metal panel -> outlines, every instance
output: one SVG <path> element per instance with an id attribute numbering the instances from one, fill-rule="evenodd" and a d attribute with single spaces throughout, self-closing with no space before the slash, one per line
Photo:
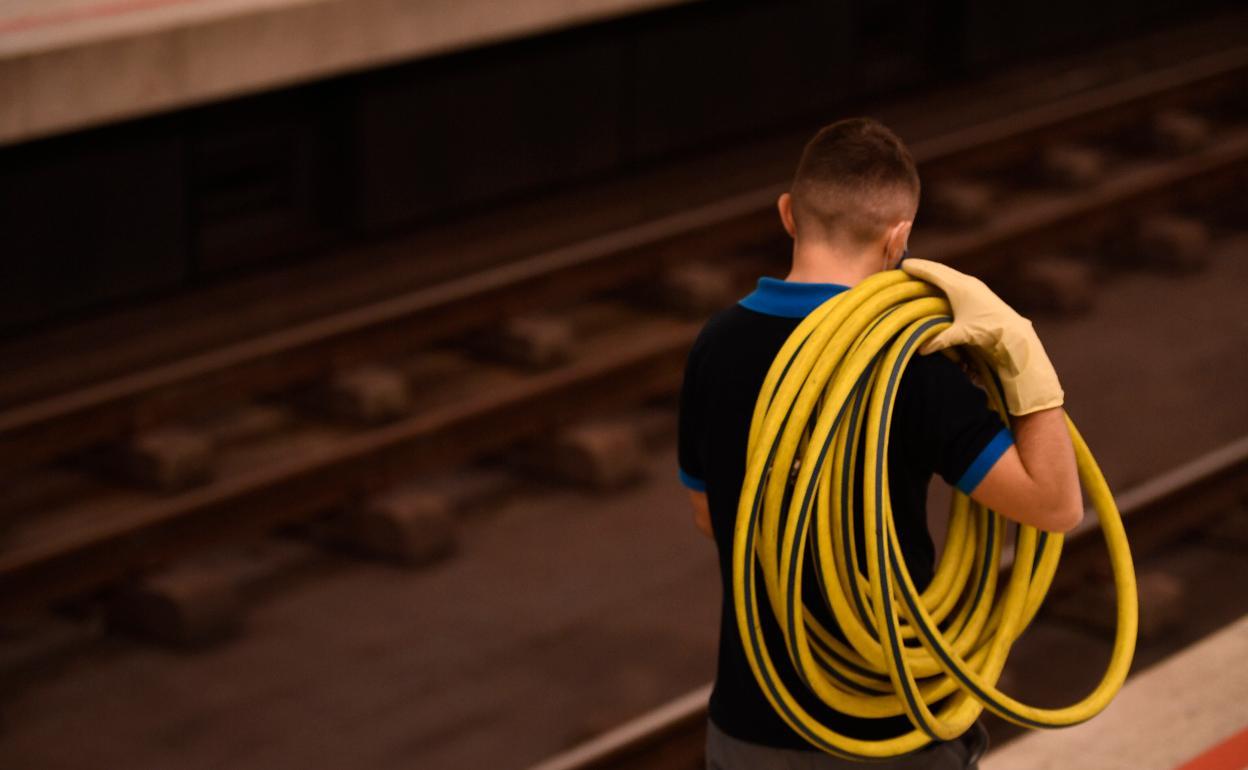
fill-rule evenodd
<path id="1" fill-rule="evenodd" d="M 844 2 L 786 2 L 773 4 L 731 3 L 689 6 L 641 23 L 634 43 L 633 130 L 635 154 L 640 158 L 658 156 L 785 125 L 837 102 L 852 91 L 850 11 Z"/>
<path id="2" fill-rule="evenodd" d="M 185 276 L 186 267 L 183 163 L 180 137 L 164 124 L 136 126 L 10 148 L 0 155 L 0 231 L 3 235 L 3 257 L 0 261 L 0 332 L 87 310 L 109 302 L 176 286 Z"/>
<path id="3" fill-rule="evenodd" d="M 346 153 L 336 128 L 342 120 L 339 88 L 332 84 L 228 103 L 195 113 L 189 120 L 188 139 L 190 164 L 189 189 L 196 276 L 207 276 L 282 259 L 321 245 L 332 236 L 342 215 L 340 173 Z"/>
<path id="4" fill-rule="evenodd" d="M 576 179 L 615 166 L 620 160 L 622 58 L 618 37 L 594 29 L 576 35 L 562 34 L 402 68 L 370 77 L 360 84 L 355 140 L 358 144 L 357 217 L 363 229 L 371 231 L 446 212 L 530 189 Z"/>

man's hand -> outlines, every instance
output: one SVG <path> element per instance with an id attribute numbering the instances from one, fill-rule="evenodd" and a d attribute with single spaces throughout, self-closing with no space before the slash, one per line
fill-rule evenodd
<path id="1" fill-rule="evenodd" d="M 708 537 L 713 538 L 713 533 L 710 516 L 708 499 L 705 492 L 689 490 L 689 495 L 694 511 L 693 515 L 695 526 Z"/>
<path id="2" fill-rule="evenodd" d="M 981 281 L 945 265 L 925 260 L 909 259 L 902 264 L 906 273 L 935 285 L 947 295 L 955 318 L 951 326 L 930 340 L 920 351 L 925 354 L 965 343 L 983 349 L 995 365 L 1011 415 L 1015 444 L 1000 458 L 971 493 L 973 499 L 1014 520 L 1049 531 L 1067 532 L 1082 520 L 1083 510 L 1077 467 L 1062 405 L 1064 395 L 1056 374 L 1030 322 L 1007 305 Z"/>
<path id="3" fill-rule="evenodd" d="M 1030 321 L 1013 310 L 980 280 L 942 264 L 922 259 L 906 259 L 901 268 L 911 276 L 924 280 L 942 290 L 948 298 L 955 317 L 952 325 L 929 341 L 920 351 L 925 354 L 956 345 L 968 344 L 983 349 L 992 361 L 1001 381 L 1008 410 L 1017 416 L 1061 406 L 1064 401 L 1064 394 L 1054 369 Z"/>

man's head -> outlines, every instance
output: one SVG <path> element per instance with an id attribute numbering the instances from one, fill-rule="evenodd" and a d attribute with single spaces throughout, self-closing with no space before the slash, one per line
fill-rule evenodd
<path id="1" fill-rule="evenodd" d="M 881 268 L 895 267 L 905 249 L 919 200 L 920 184 L 914 161 L 902 141 L 885 126 L 870 118 L 850 118 L 823 127 L 805 146 L 789 193 L 783 194 L 777 204 L 785 227 L 799 244 L 826 244 L 841 253 L 860 255 L 865 259 L 882 258 Z"/>

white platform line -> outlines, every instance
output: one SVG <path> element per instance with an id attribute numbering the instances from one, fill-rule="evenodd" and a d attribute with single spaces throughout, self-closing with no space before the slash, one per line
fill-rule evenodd
<path id="1" fill-rule="evenodd" d="M 639 717 L 574 748 L 531 767 L 530 770 L 569 770 L 582 767 L 588 763 L 602 758 L 642 740 L 648 735 L 664 730 L 673 723 L 696 714 L 705 710 L 712 687 L 709 683 Z"/>

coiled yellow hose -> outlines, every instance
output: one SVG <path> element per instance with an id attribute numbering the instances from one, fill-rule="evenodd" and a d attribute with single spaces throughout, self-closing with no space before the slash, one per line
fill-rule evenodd
<path id="1" fill-rule="evenodd" d="M 955 490 L 947 540 L 931 584 L 918 593 L 902 559 L 890 509 L 886 458 L 893 401 L 904 367 L 924 342 L 951 324 L 949 304 L 936 288 L 894 269 L 874 276 L 822 304 L 801 322 L 778 353 L 760 391 L 750 428 L 748 461 L 734 533 L 733 584 L 739 634 L 760 687 L 784 721 L 816 747 L 836 756 L 864 760 L 892 757 L 918 750 L 933 740 L 951 740 L 967 730 L 984 708 L 1027 727 L 1062 727 L 1085 721 L 1103 710 L 1123 684 L 1133 656 L 1137 627 L 1137 600 L 1133 566 L 1121 518 L 1104 477 L 1075 426 L 1067 418 L 1083 487 L 1096 510 L 1109 552 L 1118 596 L 1116 635 L 1110 662 L 1098 686 L 1078 704 L 1048 710 L 1020 703 L 995 687 L 1010 648 L 1037 613 L 1057 568 L 1063 536 L 1020 525 L 1011 572 L 1001 591 L 997 586 L 1003 539 L 1003 519 Z M 755 562 L 759 565 L 768 603 L 783 632 L 787 654 L 806 687 L 831 708 L 855 717 L 881 718 L 905 714 L 916 729 L 897 738 L 868 742 L 832 731 L 804 710 L 779 678 L 759 628 Z M 808 548 L 825 600 L 849 644 L 837 640 L 805 607 L 801 579 Z M 967 349 L 996 411 L 1009 419 L 990 368 L 976 350 Z M 854 532 L 853 479 L 862 472 L 863 532 Z M 862 574 L 855 547 L 856 537 L 865 538 L 866 574 Z M 859 436 L 866 431 L 864 455 L 858 457 Z M 934 714 L 929 706 L 953 694 Z"/>

